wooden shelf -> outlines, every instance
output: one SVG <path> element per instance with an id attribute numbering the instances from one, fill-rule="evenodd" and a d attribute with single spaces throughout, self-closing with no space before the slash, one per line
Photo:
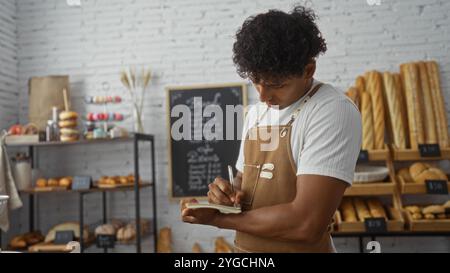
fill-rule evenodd
<path id="1" fill-rule="evenodd" d="M 389 152 L 386 148 L 385 150 L 370 150 L 368 151 L 369 157 L 369 161 L 384 161 L 388 159 Z"/>
<path id="2" fill-rule="evenodd" d="M 421 157 L 420 154 L 419 150 L 399 150 L 393 149 L 393 160 L 396 161 L 414 161 L 433 160 L 437 160 L 450 159 L 450 149 L 446 148 L 442 148 L 441 151 L 441 156 L 439 157 Z"/>
<path id="3" fill-rule="evenodd" d="M 361 221 L 355 222 L 344 222 L 341 215 L 338 210 L 335 215 L 335 219 L 336 221 L 335 226 L 336 228 L 335 232 L 348 232 L 352 233 L 357 232 L 366 232 L 365 223 Z M 391 212 L 394 219 L 390 219 L 386 221 L 387 231 L 401 231 L 405 230 L 405 222 L 402 215 L 401 211 L 392 207 Z"/>
<path id="4" fill-rule="evenodd" d="M 99 188 L 95 187 L 88 190 L 82 190 L 60 189 L 47 191 L 43 191 L 35 188 L 18 191 L 21 193 L 32 194 L 41 194 L 62 193 L 83 193 L 104 192 L 126 191 L 127 191 L 135 189 L 134 188 L 134 184 L 127 186 L 123 186 L 112 188 Z M 153 186 L 153 183 L 149 182 L 145 182 L 141 184 L 140 183 L 139 188 L 144 188 Z"/>
<path id="5" fill-rule="evenodd" d="M 429 220 L 425 219 L 417 220 L 413 220 L 411 215 L 409 211 L 404 210 L 404 214 L 407 221 L 407 228 L 411 231 L 418 231 L 423 232 L 427 231 L 438 232 L 450 232 L 450 219 L 437 219 Z"/>
<path id="6" fill-rule="evenodd" d="M 390 182 L 386 182 L 364 183 L 355 183 L 345 191 L 344 196 L 362 196 L 385 195 L 392 195 L 394 192 L 395 187 L 395 183 L 388 181 Z"/>
<path id="7" fill-rule="evenodd" d="M 399 186 L 400 194 L 428 194 L 427 191 L 426 185 L 424 184 L 420 184 L 412 182 L 407 184 L 401 176 L 397 176 L 397 180 L 399 181 Z M 447 185 L 448 189 L 450 189 L 450 183 L 448 180 Z"/>

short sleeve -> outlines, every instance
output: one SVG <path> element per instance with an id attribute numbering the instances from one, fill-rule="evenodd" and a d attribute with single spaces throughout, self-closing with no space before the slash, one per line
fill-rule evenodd
<path id="1" fill-rule="evenodd" d="M 362 134 L 361 116 L 356 106 L 346 99 L 340 99 L 320 106 L 320 109 L 315 109 L 312 112 L 303 136 L 303 143 L 298 160 L 297 175 L 308 174 L 321 175 L 333 177 L 346 182 L 352 184 L 357 159 L 360 151 Z"/>

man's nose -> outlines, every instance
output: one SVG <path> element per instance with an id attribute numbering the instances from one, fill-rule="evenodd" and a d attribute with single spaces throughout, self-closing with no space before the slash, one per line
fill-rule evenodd
<path id="1" fill-rule="evenodd" d="M 271 101 L 272 97 L 271 93 L 269 89 L 263 86 L 260 86 L 258 89 L 260 97 L 260 101 L 263 102 Z"/>

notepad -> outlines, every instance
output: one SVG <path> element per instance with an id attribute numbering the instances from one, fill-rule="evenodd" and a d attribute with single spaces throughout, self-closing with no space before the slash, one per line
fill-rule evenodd
<path id="1" fill-rule="evenodd" d="M 238 214 L 242 212 L 240 206 L 234 207 L 236 206 L 228 206 L 215 204 L 207 203 L 187 203 L 186 206 L 187 208 L 194 209 L 207 208 L 212 209 L 216 209 L 225 214 Z"/>

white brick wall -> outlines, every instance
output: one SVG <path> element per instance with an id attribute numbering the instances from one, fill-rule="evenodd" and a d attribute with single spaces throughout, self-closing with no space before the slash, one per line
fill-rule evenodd
<path id="1" fill-rule="evenodd" d="M 168 201 L 166 128 L 165 123 L 166 111 L 164 86 L 178 84 L 233 82 L 240 81 L 230 60 L 234 34 L 245 18 L 271 8 L 289 10 L 296 1 L 190 0 L 155 1 L 133 0 L 110 0 L 84 1 L 81 8 L 68 7 L 64 1 L 48 0 L 17 0 L 18 47 L 20 102 L 20 117 L 23 122 L 27 120 L 27 80 L 32 76 L 55 74 L 70 74 L 73 106 L 80 113 L 98 109 L 81 103 L 84 96 L 102 94 L 102 82 L 110 83 L 112 93 L 126 95 L 118 77 L 121 68 L 130 65 L 144 65 L 152 67 L 156 75 L 145 103 L 145 127 L 156 136 L 156 146 L 158 193 L 158 215 L 160 227 L 168 225 L 172 227 L 175 251 L 188 252 L 196 240 L 207 251 L 213 251 L 213 236 L 226 235 L 231 242 L 231 232 L 208 227 L 180 224 L 178 203 Z M 358 74 L 370 69 L 397 70 L 400 63 L 420 59 L 437 59 L 441 65 L 442 79 L 447 105 L 450 101 L 449 84 L 450 70 L 449 53 L 450 47 L 449 18 L 450 2 L 444 0 L 382 1 L 381 6 L 370 6 L 363 0 L 330 1 L 320 0 L 311 5 L 320 17 L 319 24 L 330 50 L 318 60 L 317 78 L 346 90 Z M 47 175 L 71 174 L 116 174 L 118 169 L 125 174 L 131 171 L 131 157 L 120 156 L 122 151 L 131 152 L 131 145 L 74 148 L 54 149 L 43 150 L 40 154 L 42 169 L 49 169 Z M 39 200 L 40 216 L 39 227 L 45 231 L 51 225 L 63 220 L 77 219 L 76 196 L 47 196 Z M 383 251 L 450 251 L 448 238 L 426 239 L 398 238 L 382 240 Z M 116 217 L 133 217 L 132 194 L 118 193 L 109 197 L 110 207 Z M 100 215 L 100 197 L 93 195 L 88 197 L 86 211 L 89 222 L 97 221 Z M 339 251 L 357 251 L 357 242 L 353 239 L 337 239 L 336 243 Z M 143 213 L 150 216 L 150 192 L 146 189 L 143 199 Z M 17 212 L 16 230 L 24 230 L 25 210 Z M 126 113 L 128 108 L 126 103 L 112 109 Z M 250 89 L 250 102 L 256 102 L 255 90 Z M 127 121 L 124 126 L 131 128 L 131 124 Z M 7 6 L 14 8 L 12 0 Z"/>
<path id="2" fill-rule="evenodd" d="M 0 128 L 5 128 L 17 122 L 18 120 L 18 96 L 19 92 L 18 87 L 17 38 L 17 17 L 16 4 L 14 0 L 2 0 L 0 3 Z"/>

